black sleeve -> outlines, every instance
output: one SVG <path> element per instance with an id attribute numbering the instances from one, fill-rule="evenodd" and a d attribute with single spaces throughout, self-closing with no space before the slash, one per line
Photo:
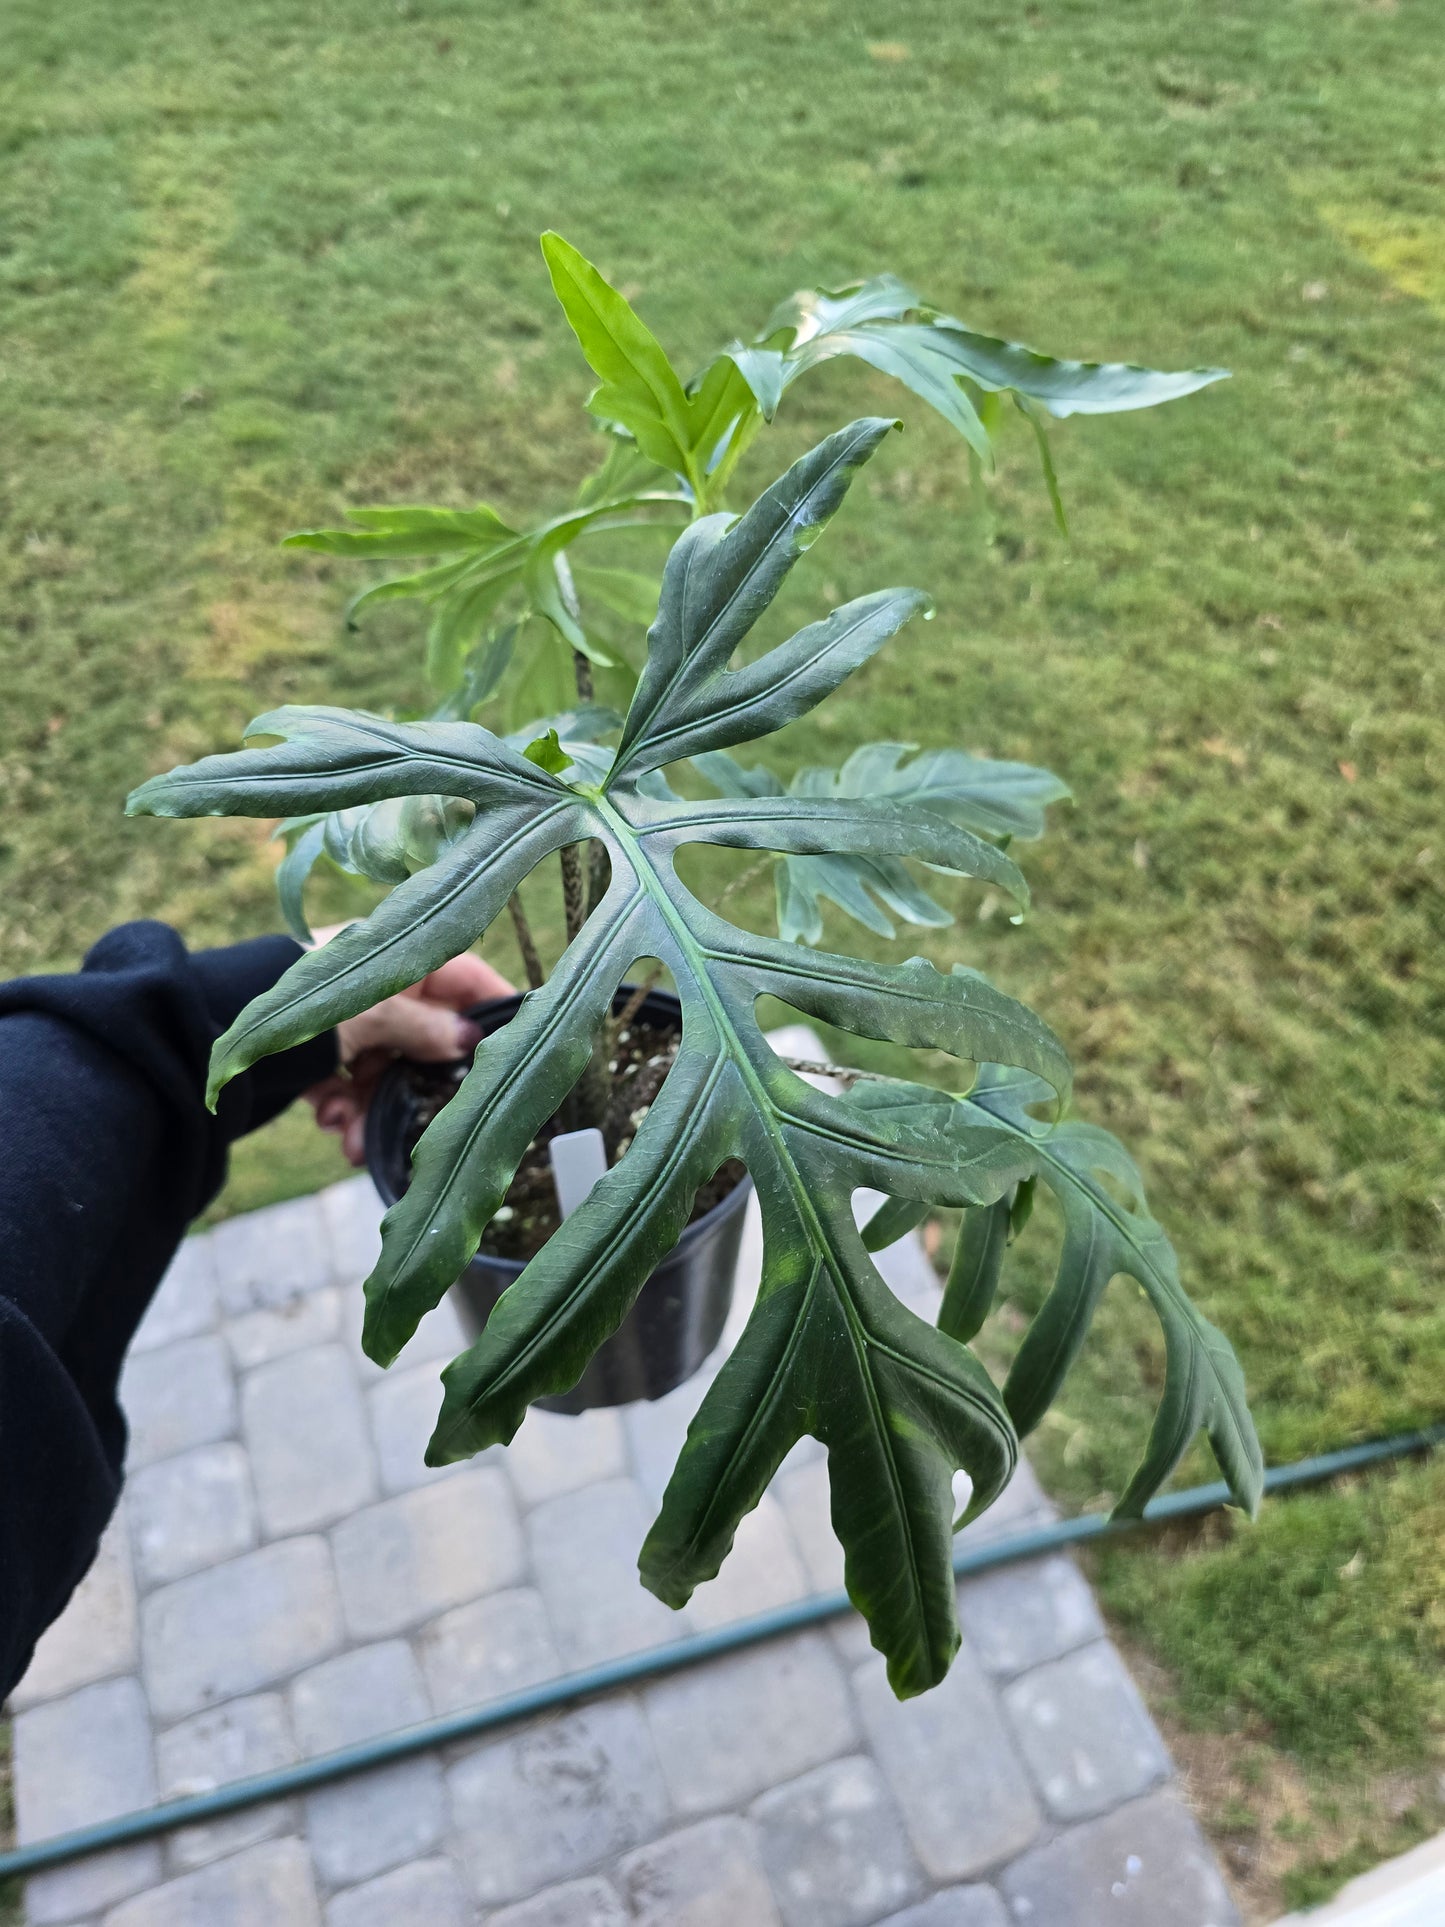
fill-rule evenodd
<path id="1" fill-rule="evenodd" d="M 214 1116 L 204 1108 L 206 1070 L 212 1041 L 302 953 L 288 937 L 264 937 L 226 948 L 189 954 L 174 930 L 150 921 L 121 926 L 95 946 L 76 975 L 23 979 L 0 985 L 0 1699 L 23 1672 L 38 1634 L 61 1610 L 89 1565 L 119 1492 L 127 1433 L 115 1392 L 126 1348 L 183 1235 L 223 1182 L 229 1144 L 270 1119 L 337 1066 L 334 1032 L 264 1061 L 226 1086 Z"/>

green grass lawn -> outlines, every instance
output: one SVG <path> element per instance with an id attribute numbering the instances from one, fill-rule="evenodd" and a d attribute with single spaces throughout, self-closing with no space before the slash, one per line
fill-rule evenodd
<path id="1" fill-rule="evenodd" d="M 1012 442 L 985 517 L 968 509 L 961 447 L 898 391 L 854 368 L 812 377 L 750 459 L 745 489 L 850 413 L 899 407 L 908 419 L 790 593 L 795 611 L 899 579 L 930 588 L 940 606 L 790 739 L 798 758 L 835 757 L 872 736 L 968 745 L 1056 767 L 1078 798 L 1026 860 L 1037 908 L 1021 929 L 960 888 L 960 932 L 909 947 L 968 958 L 1038 1007 L 1076 1052 L 1080 1104 L 1135 1145 L 1196 1297 L 1238 1346 L 1272 1460 L 1439 1417 L 1445 1353 L 1441 826 L 1445 298 L 1438 10 L 1426 0 L 1294 0 L 1182 10 L 1151 0 L 959 8 L 955 0 L 452 4 L 10 0 L 0 81 L 0 749 L 0 960 L 11 972 L 68 965 L 113 921 L 155 914 L 208 942 L 276 926 L 264 825 L 126 822 L 120 804 L 137 779 L 234 739 L 251 713 L 285 699 L 407 704 L 422 698 L 414 624 L 384 611 L 344 638 L 338 616 L 355 573 L 275 544 L 359 501 L 432 498 L 529 512 L 556 499 L 590 458 L 585 372 L 548 290 L 535 236 L 556 225 L 619 281 L 683 361 L 759 320 L 793 286 L 892 269 L 977 326 L 1067 353 L 1232 367 L 1235 380 L 1153 416 L 1067 426 L 1055 445 L 1076 536 L 1058 541 L 1028 447 Z M 1262 1521 L 1108 1554 L 1097 1573 L 1250 1902 L 1266 1917 L 1442 1819 L 1437 1789 L 1445 1722 L 1445 1468 L 1436 1465 L 1268 1508 Z M 1036 1456 L 1067 1505 L 1103 1504 L 1141 1445 L 1161 1352 L 1134 1287 L 1119 1284 Z M 339 1166 L 300 1116 L 246 1147 L 225 1204 L 238 1209 L 326 1180 Z M 1048 1275 L 1044 1208 L 1020 1249 L 1025 1304 Z M 1002 1356 L 1018 1317 L 1006 1310 L 986 1336 Z"/>

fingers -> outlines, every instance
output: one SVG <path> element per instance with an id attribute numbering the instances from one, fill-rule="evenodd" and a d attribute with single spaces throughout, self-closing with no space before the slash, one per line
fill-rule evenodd
<path id="1" fill-rule="evenodd" d="M 318 1127 L 325 1133 L 339 1138 L 344 1156 L 356 1168 L 365 1163 L 365 1127 L 369 1090 L 357 1088 L 349 1079 L 332 1078 L 304 1093 L 314 1110 Z"/>
<path id="2" fill-rule="evenodd" d="M 466 952 L 450 960 L 429 974 L 415 989 L 423 1000 L 447 1004 L 458 1010 L 512 994 L 513 986 L 490 965 L 473 953 Z"/>
<path id="3" fill-rule="evenodd" d="M 380 1070 L 397 1054 L 421 1062 L 444 1062 L 470 1057 L 481 1039 L 481 1030 L 459 1012 L 512 994 L 513 986 L 482 958 L 468 952 L 448 961 L 417 984 L 337 1026 L 339 1056 L 350 1075 L 327 1079 L 304 1094 L 313 1107 L 319 1129 L 340 1138 L 343 1153 L 354 1167 L 365 1162 L 365 1125 L 368 1106 Z M 317 943 L 324 943 L 347 926 L 337 925 L 315 931 Z"/>
<path id="4" fill-rule="evenodd" d="M 446 1005 L 401 993 L 338 1025 L 338 1038 L 342 1063 L 350 1064 L 365 1051 L 376 1050 L 398 1054 L 423 1062 L 445 1061 L 465 1057 L 473 1051 L 482 1036 L 477 1026 Z"/>

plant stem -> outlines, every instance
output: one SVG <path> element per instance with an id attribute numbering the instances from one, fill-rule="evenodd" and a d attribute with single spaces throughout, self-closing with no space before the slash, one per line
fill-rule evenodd
<path id="1" fill-rule="evenodd" d="M 626 1028 L 637 1014 L 647 997 L 658 982 L 662 973 L 662 965 L 657 963 L 645 978 L 633 991 L 627 1002 L 612 1020 L 613 1036 L 617 1035 Z"/>
<path id="2" fill-rule="evenodd" d="M 563 903 L 567 939 L 569 943 L 578 935 L 586 919 L 586 887 L 581 845 L 573 844 L 563 848 L 560 853 L 563 888 Z"/>
<path id="3" fill-rule="evenodd" d="M 521 902 L 519 891 L 514 891 L 507 903 L 511 916 L 529 986 L 533 989 L 539 989 L 544 981 L 544 974 L 533 934 Z"/>
<path id="4" fill-rule="evenodd" d="M 600 840 L 593 839 L 589 845 L 587 886 L 584 919 L 594 912 L 601 900 L 606 888 L 607 869 L 604 848 Z M 588 703 L 594 699 L 595 689 L 591 663 L 581 652 L 573 650 L 574 681 L 579 703 Z M 566 582 L 570 588 L 570 572 Z"/>
<path id="5" fill-rule="evenodd" d="M 717 899 L 715 907 L 719 907 L 765 872 L 772 868 L 777 860 L 773 855 L 769 854 L 749 865 L 724 886 Z"/>

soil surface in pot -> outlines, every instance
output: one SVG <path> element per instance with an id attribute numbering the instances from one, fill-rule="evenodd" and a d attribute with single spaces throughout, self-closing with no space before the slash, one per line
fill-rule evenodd
<path id="1" fill-rule="evenodd" d="M 527 1150 L 501 1207 L 482 1238 L 482 1253 L 523 1263 L 536 1254 L 560 1225 L 547 1141 L 559 1133 L 580 1128 L 585 1121 L 572 1111 L 578 1097 L 575 1090 L 569 1104 L 541 1130 Z M 616 1036 L 609 1065 L 610 1097 L 602 1129 L 610 1167 L 625 1153 L 677 1056 L 679 1036 L 636 1018 Z M 412 1099 L 412 1119 L 405 1138 L 408 1159 L 423 1131 L 459 1088 L 468 1065 L 432 1066 L 408 1063 L 404 1071 Z M 697 1221 L 722 1201 L 747 1174 L 740 1160 L 728 1160 L 697 1191 L 689 1223 Z"/>

